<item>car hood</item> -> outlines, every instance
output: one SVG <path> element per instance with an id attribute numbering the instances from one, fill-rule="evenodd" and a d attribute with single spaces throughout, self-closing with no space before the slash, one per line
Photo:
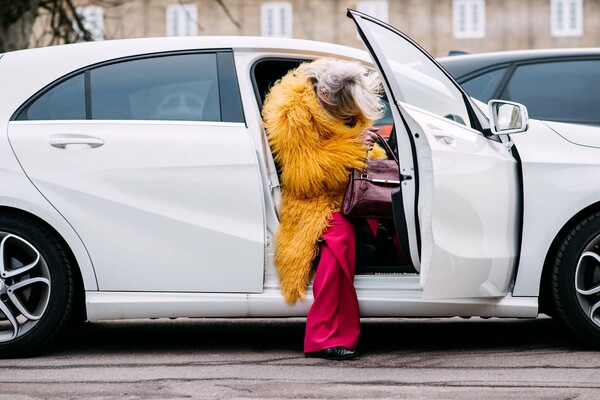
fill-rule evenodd
<path id="1" fill-rule="evenodd" d="M 549 121 L 542 121 L 555 132 L 566 140 L 577 145 L 600 148 L 600 126 L 575 124 L 569 123 L 564 123 Z"/>

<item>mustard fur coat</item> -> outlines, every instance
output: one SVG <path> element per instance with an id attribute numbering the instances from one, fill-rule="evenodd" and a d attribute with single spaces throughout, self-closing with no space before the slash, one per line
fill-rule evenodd
<path id="1" fill-rule="evenodd" d="M 281 169 L 282 200 L 280 210 L 280 226 L 275 239 L 275 264 L 279 275 L 281 291 L 286 302 L 292 304 L 305 297 L 313 262 L 318 252 L 318 240 L 327 228 L 332 213 L 340 210 L 351 169 L 363 167 L 367 148 L 362 138 L 362 130 L 373 123 L 362 116 L 352 128 L 329 116 L 321 106 L 309 79 L 298 69 L 287 74 L 272 88 L 264 103 L 263 116 L 270 146 Z M 384 150 L 378 147 L 377 152 L 374 157 L 385 158 Z"/>

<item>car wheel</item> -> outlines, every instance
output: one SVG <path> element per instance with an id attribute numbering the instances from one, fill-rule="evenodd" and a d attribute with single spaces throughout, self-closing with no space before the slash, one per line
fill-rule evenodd
<path id="1" fill-rule="evenodd" d="M 46 346 L 58 333 L 68 318 L 73 302 L 74 288 L 69 259 L 63 247 L 49 230 L 37 222 L 14 215 L 0 215 L 0 357 L 5 358 L 24 356 L 34 354 Z"/>
<path id="2" fill-rule="evenodd" d="M 600 213 L 596 213 L 579 222 L 565 238 L 559 249 L 555 262 L 553 271 L 552 288 L 556 309 L 560 317 L 577 336 L 596 347 L 600 347 Z"/>

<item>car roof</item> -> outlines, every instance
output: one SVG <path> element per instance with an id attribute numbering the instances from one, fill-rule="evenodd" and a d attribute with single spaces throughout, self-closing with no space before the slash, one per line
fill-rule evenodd
<path id="1" fill-rule="evenodd" d="M 330 43 L 308 40 L 287 38 L 240 36 L 193 36 L 189 37 L 161 37 L 109 40 L 60 45 L 14 51 L 6 53 L 6 57 L 11 59 L 24 57 L 67 56 L 75 56 L 88 55 L 93 58 L 92 53 L 102 54 L 102 59 L 120 54 L 141 54 L 166 51 L 192 50 L 203 49 L 232 49 L 240 51 L 266 51 L 270 50 L 285 51 L 285 50 L 322 52 L 342 55 L 347 53 L 349 57 L 358 56 L 364 56 L 365 51 L 354 48 Z"/>
<path id="2" fill-rule="evenodd" d="M 464 54 L 439 58 L 437 60 L 449 73 L 457 79 L 469 74 L 495 66 L 517 62 L 532 61 L 532 62 L 552 59 L 573 58 L 600 57 L 600 48 L 571 48 L 569 49 L 547 49 L 525 50 L 507 51 L 471 54 Z"/>
<path id="3" fill-rule="evenodd" d="M 365 51 L 354 48 L 329 43 L 299 39 L 241 36 L 195 36 L 191 37 L 164 37 L 127 39 L 87 42 L 14 51 L 5 53 L 0 66 L 0 77 L 4 71 L 21 71 L 20 75 L 26 72 L 37 75 L 46 80 L 55 79 L 69 72 L 84 68 L 103 62 L 127 57 L 159 53 L 186 51 L 221 50 L 231 49 L 237 52 L 255 52 L 261 54 L 296 54 L 305 55 L 309 58 L 316 56 L 332 56 L 346 58 L 354 58 L 366 61 L 370 59 Z"/>

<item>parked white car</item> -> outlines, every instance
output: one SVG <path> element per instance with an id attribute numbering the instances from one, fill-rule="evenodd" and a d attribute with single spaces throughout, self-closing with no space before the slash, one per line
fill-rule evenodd
<path id="1" fill-rule="evenodd" d="M 279 188 L 277 170 L 265 136 L 260 114 L 263 97 L 272 83 L 301 62 L 319 57 L 354 59 L 376 68 L 383 77 L 395 127 L 389 139 L 399 153 L 403 186 L 394 196 L 395 221 L 381 221 L 377 236 L 359 226 L 356 285 L 362 317 L 442 316 L 535 317 L 542 311 L 565 319 L 578 335 L 594 344 L 600 343 L 600 151 L 600 135 L 596 128 L 529 120 L 523 105 L 491 101 L 488 118 L 431 57 L 399 31 L 361 13 L 349 11 L 370 53 L 340 46 L 302 40 L 235 37 L 202 37 L 123 40 L 61 46 L 5 53 L 0 59 L 0 356 L 11 357 L 39 351 L 54 337 L 69 318 L 89 320 L 176 317 L 305 317 L 312 299 L 289 306 L 282 300 L 273 263 L 273 237 L 278 227 Z M 392 236 L 398 231 L 399 252 Z"/>

